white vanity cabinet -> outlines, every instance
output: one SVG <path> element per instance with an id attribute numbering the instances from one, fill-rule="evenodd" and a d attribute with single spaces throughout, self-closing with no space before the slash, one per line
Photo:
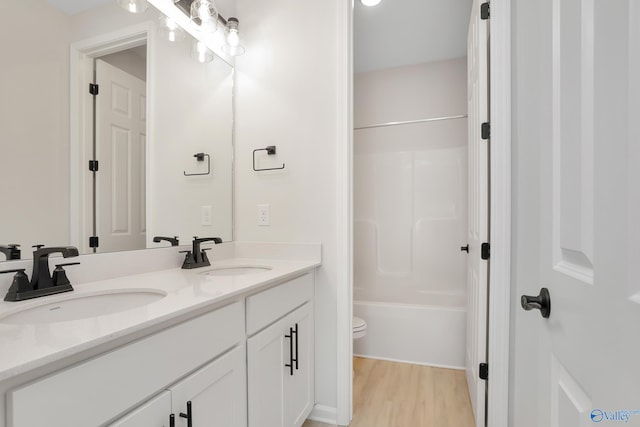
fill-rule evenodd
<path id="1" fill-rule="evenodd" d="M 108 426 L 110 427 L 180 427 L 189 425 L 189 419 L 194 426 L 246 427 L 246 390 L 245 345 L 240 345 L 203 367 L 141 406 Z M 170 422 L 173 414 L 173 424 Z"/>
<path id="2" fill-rule="evenodd" d="M 314 403 L 314 270 L 306 268 L 295 273 L 271 278 L 250 289 L 230 295 L 209 308 L 203 305 L 182 312 L 179 317 L 169 317 L 150 325 L 134 324 L 117 339 L 83 344 L 86 353 L 78 351 L 44 365 L 36 372 L 26 371 L 0 382 L 0 393 L 6 396 L 5 412 L 0 411 L 0 427 L 191 427 L 300 427 L 312 410 Z M 35 333 L 39 328 L 46 330 L 48 325 L 34 325 Z M 107 321 L 99 317 L 89 321 L 97 323 Z"/>
<path id="3" fill-rule="evenodd" d="M 311 411 L 314 403 L 314 328 L 313 313 L 313 276 L 308 274 L 248 298 L 247 299 L 247 332 L 249 336 L 247 343 L 248 415 L 249 427 L 300 427 Z"/>
<path id="4" fill-rule="evenodd" d="M 246 396 L 246 384 L 245 345 L 237 347 L 170 388 L 172 401 L 172 412 L 176 418 L 176 427 L 189 426 L 188 419 L 179 414 L 189 415 L 190 411 L 193 426 L 214 427 L 246 427 L 247 423 L 246 416 L 247 401 Z"/>
<path id="5" fill-rule="evenodd" d="M 122 413 L 128 414 L 115 423 L 119 426 L 135 425 L 141 427 L 168 426 L 172 405 L 166 407 L 164 417 L 158 413 L 166 394 L 164 390 L 169 390 L 172 404 L 179 405 L 189 400 L 196 406 L 222 408 L 219 413 L 228 420 L 232 401 L 242 409 L 240 416 L 235 416 L 234 422 L 220 425 L 236 427 L 247 426 L 243 416 L 246 412 L 244 306 L 238 301 L 113 350 L 86 361 L 9 391 L 7 395 L 7 427 L 33 427 L 37 426 L 58 427 L 105 425 Z M 202 403 L 203 399 L 223 395 L 226 401 Z M 176 426 L 187 426 L 183 419 L 176 414 Z M 162 420 L 163 424 L 155 424 L 156 419 Z M 185 405 L 177 410 L 187 410 Z M 218 425 L 213 422 L 204 425 Z"/>

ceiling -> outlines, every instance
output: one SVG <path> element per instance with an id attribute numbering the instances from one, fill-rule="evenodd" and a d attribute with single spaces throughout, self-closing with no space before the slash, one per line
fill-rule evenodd
<path id="1" fill-rule="evenodd" d="M 467 31 L 471 10 L 472 0 L 383 0 L 375 7 L 364 7 L 359 0 L 355 0 L 354 25 L 354 69 L 355 73 L 455 58 L 466 56 L 466 45 Z"/>
<path id="2" fill-rule="evenodd" d="M 71 15 L 82 12 L 107 3 L 111 2 L 116 0 L 48 0 L 49 3 L 66 13 L 67 15 Z"/>

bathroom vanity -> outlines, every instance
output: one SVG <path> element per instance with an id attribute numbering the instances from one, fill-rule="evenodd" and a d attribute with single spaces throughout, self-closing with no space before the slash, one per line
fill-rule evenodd
<path id="1" fill-rule="evenodd" d="M 304 259 L 290 259 L 282 252 L 267 257 L 255 257 L 255 252 L 237 250 L 242 245 L 236 245 L 235 254 L 228 258 L 214 258 L 211 267 L 184 271 L 178 267 L 79 284 L 73 292 L 17 303 L 1 302 L 0 310 L 0 391 L 5 399 L 0 427 L 68 426 L 213 426 L 300 426 L 312 410 L 314 402 L 314 327 L 313 315 L 314 269 L 320 265 L 319 246 L 311 251 L 318 254 Z"/>

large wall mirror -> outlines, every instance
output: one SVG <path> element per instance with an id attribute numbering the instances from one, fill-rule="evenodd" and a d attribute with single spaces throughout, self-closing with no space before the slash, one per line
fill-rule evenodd
<path id="1" fill-rule="evenodd" d="M 0 31 L 0 194 L 3 201 L 0 211 L 0 245 L 19 244 L 23 258 L 30 258 L 33 245 L 59 246 L 74 245 L 83 253 L 116 251 L 168 246 L 167 242 L 154 243 L 155 236 L 178 236 L 181 244 L 188 244 L 193 236 L 215 236 L 227 241 L 232 240 L 233 106 L 233 68 L 228 61 L 216 56 L 212 62 L 200 63 L 191 57 L 192 38 L 187 34 L 184 39 L 171 42 L 158 31 L 160 13 L 151 6 L 144 14 L 132 14 L 118 6 L 114 0 L 3 0 L 0 4 L 0 15 L 5 19 Z M 232 1 L 216 1 L 222 15 L 234 16 Z M 96 97 L 89 93 L 89 83 L 97 83 L 99 87 Z M 89 171 L 89 160 L 98 160 L 98 172 Z M 89 247 L 91 236 L 98 236 L 98 248 Z"/>

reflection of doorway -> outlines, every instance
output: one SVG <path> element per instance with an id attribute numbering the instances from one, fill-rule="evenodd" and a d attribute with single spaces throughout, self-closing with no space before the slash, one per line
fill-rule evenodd
<path id="1" fill-rule="evenodd" d="M 95 252 L 107 252 L 119 250 L 145 249 L 146 240 L 145 195 L 146 117 L 146 45 L 104 56 L 95 60 L 95 82 L 98 86 L 94 104 L 95 112 L 93 116 L 95 129 L 95 140 L 93 148 L 94 160 L 99 160 L 99 169 L 95 171 L 92 202 L 93 207 L 92 236 L 98 236 L 97 247 L 93 248 Z"/>
<path id="2" fill-rule="evenodd" d="M 130 27 L 77 42 L 71 45 L 71 56 L 70 67 L 71 83 L 70 127 L 71 165 L 70 171 L 71 197 L 70 217 L 71 225 L 71 244 L 77 247 L 82 253 L 111 251 L 146 247 L 144 235 L 141 242 L 125 246 L 103 245 L 103 237 L 98 230 L 98 222 L 104 215 L 100 207 L 106 203 L 96 200 L 94 204 L 95 185 L 102 182 L 112 184 L 113 178 L 123 178 L 118 172 L 110 178 L 105 177 L 105 173 L 112 169 L 109 155 L 100 159 L 94 150 L 94 143 L 99 131 L 94 125 L 94 103 L 101 99 L 110 100 L 107 85 L 103 84 L 98 90 L 98 97 L 91 94 L 90 84 L 96 82 L 95 69 L 98 58 L 142 80 L 147 94 L 151 91 L 147 68 L 152 59 L 147 56 L 147 51 L 150 27 L 145 24 Z M 134 201 L 140 204 L 139 213 L 135 215 L 143 229 L 148 222 L 146 217 L 147 173 L 148 152 L 145 148 L 135 163 L 127 161 L 127 169 L 139 173 L 142 178 L 139 185 L 140 190 L 125 192 L 126 196 L 125 205 Z M 138 104 L 137 110 L 145 115 L 148 108 L 145 100 Z M 91 160 L 98 160 L 98 171 L 94 173 L 90 169 Z M 123 229 L 122 222 L 108 225 L 115 231 Z M 99 245 L 95 250 L 91 246 L 93 236 L 97 236 Z M 148 135 L 147 118 L 142 126 L 142 134 Z M 132 217 L 127 212 L 125 221 L 131 221 Z M 106 216 L 113 216 L 113 205 Z M 98 218 L 93 214 L 98 211 Z"/>

